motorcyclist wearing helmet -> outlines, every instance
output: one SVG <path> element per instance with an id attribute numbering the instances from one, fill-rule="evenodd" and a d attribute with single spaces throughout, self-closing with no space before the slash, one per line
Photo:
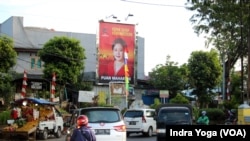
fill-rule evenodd
<path id="1" fill-rule="evenodd" d="M 226 119 L 226 123 L 224 124 L 237 124 L 237 119 L 236 110 L 234 109 L 230 109 L 232 110 L 228 110 L 228 118 Z"/>
<path id="2" fill-rule="evenodd" d="M 84 115 L 80 115 L 79 117 L 78 115 L 77 122 L 77 128 L 75 129 L 74 130 L 72 135 L 70 139 L 70 141 L 96 141 L 96 138 L 94 133 L 88 126 L 88 117 Z"/>
<path id="3" fill-rule="evenodd" d="M 207 115 L 206 116 L 206 111 L 202 111 L 201 116 L 198 118 L 197 123 L 198 124 L 205 125 L 209 125 L 209 119 Z"/>

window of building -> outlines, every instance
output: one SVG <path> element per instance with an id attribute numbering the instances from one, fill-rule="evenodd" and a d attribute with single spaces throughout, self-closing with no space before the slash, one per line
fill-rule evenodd
<path id="1" fill-rule="evenodd" d="M 35 69 L 35 58 L 31 58 L 31 69 Z"/>
<path id="2" fill-rule="evenodd" d="M 41 69 L 42 68 L 42 64 L 41 59 L 37 57 L 33 57 L 32 59 L 31 57 L 31 69 Z"/>
<path id="3" fill-rule="evenodd" d="M 41 59 L 37 59 L 37 68 L 41 68 L 42 66 Z"/>

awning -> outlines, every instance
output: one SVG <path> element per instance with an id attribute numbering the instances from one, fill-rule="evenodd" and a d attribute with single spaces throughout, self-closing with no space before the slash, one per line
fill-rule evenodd
<path id="1" fill-rule="evenodd" d="M 21 104 L 24 102 L 22 101 L 27 101 L 29 103 L 39 104 L 48 105 L 56 105 L 56 103 L 50 102 L 44 99 L 40 99 L 36 98 L 27 97 L 25 98 L 19 99 L 15 101 L 15 104 Z"/>

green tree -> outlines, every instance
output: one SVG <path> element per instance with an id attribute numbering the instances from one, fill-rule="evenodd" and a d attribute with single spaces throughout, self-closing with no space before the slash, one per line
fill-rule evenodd
<path id="1" fill-rule="evenodd" d="M 39 51 L 39 55 L 41 59 L 44 63 L 44 77 L 51 80 L 52 76 L 52 73 L 56 73 L 56 79 L 57 83 L 62 84 L 60 85 L 64 87 L 58 88 L 61 90 L 65 89 L 64 88 L 65 84 L 69 83 L 70 84 L 75 84 L 78 80 L 78 78 L 83 71 L 84 69 L 84 59 L 86 59 L 85 54 L 85 49 L 80 45 L 80 41 L 76 39 L 62 36 L 63 37 L 58 37 L 56 36 L 45 43 L 43 49 Z"/>
<path id="2" fill-rule="evenodd" d="M 183 69 L 180 69 L 177 65 L 179 64 L 172 61 L 170 61 L 170 56 L 167 56 L 167 60 L 165 65 L 157 65 L 152 71 L 149 75 L 150 78 L 149 83 L 150 83 L 156 88 L 162 90 L 169 90 L 170 97 L 175 97 L 178 91 L 183 89 L 184 87 L 185 82 L 183 80 Z"/>
<path id="3" fill-rule="evenodd" d="M 8 37 L 4 36 L 0 36 L 0 72 L 3 73 L 7 73 L 11 67 L 12 68 L 16 63 L 17 54 L 16 51 L 14 49 L 14 45 L 13 40 Z"/>
<path id="4" fill-rule="evenodd" d="M 195 51 L 191 53 L 191 57 L 188 60 L 188 66 L 190 74 L 191 82 L 192 85 L 195 89 L 199 101 L 201 105 L 199 106 L 203 107 L 211 100 L 208 94 L 207 95 L 208 91 L 206 90 L 210 89 L 210 90 L 216 87 L 219 83 L 221 79 L 221 75 L 222 69 L 219 60 L 218 54 L 213 48 L 210 52 L 200 51 Z"/>
<path id="5" fill-rule="evenodd" d="M 240 72 L 235 72 L 231 74 L 231 78 L 230 89 L 230 95 L 234 95 L 238 102 L 239 103 L 243 103 L 243 96 L 240 88 L 241 86 L 241 76 L 239 75 L 242 75 L 238 73 Z"/>
<path id="6" fill-rule="evenodd" d="M 13 79 L 11 74 L 9 73 L 11 68 L 16 64 L 17 53 L 16 52 L 14 49 L 14 44 L 12 39 L 6 36 L 0 36 L 0 97 L 2 97 L 4 98 L 6 103 L 8 103 L 11 99 L 13 92 L 13 86 L 11 83 L 11 82 Z"/>
<path id="7" fill-rule="evenodd" d="M 184 89 L 189 89 L 190 85 L 189 79 L 190 80 L 189 76 L 190 72 L 189 73 L 188 67 L 186 63 L 185 63 L 183 64 L 179 67 L 182 77 L 182 81 L 184 85 L 184 87 L 183 85 Z"/>
<path id="8" fill-rule="evenodd" d="M 6 75 L 0 74 L 0 97 L 4 98 L 6 104 L 7 104 L 11 101 L 13 100 L 14 96 L 14 88 L 12 83 L 11 82 L 13 79 L 11 75 L 7 74 Z"/>
<path id="9" fill-rule="evenodd" d="M 195 11 L 195 14 L 189 19 L 194 25 L 194 29 L 197 34 L 205 33 L 210 35 L 207 39 L 207 47 L 211 44 L 220 51 L 221 56 L 223 63 L 225 62 L 225 72 L 224 76 L 226 80 L 229 80 L 231 67 L 232 69 L 239 58 L 243 61 L 243 57 L 247 55 L 248 49 L 247 40 L 250 40 L 249 32 L 250 26 L 250 12 L 249 14 L 250 6 L 250 1 L 246 0 L 213 0 L 215 1 L 207 0 L 187 0 L 190 5 L 187 8 L 188 10 Z M 227 88 L 227 85 L 224 90 L 224 92 Z M 243 80 L 243 73 L 241 78 Z"/>

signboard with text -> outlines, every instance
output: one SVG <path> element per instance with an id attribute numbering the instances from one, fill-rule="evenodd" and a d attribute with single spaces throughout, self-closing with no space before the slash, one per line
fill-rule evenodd
<path id="1" fill-rule="evenodd" d="M 160 98 L 169 98 L 169 91 L 167 90 L 160 90 Z"/>
<path id="2" fill-rule="evenodd" d="M 131 24 L 126 24 L 116 23 L 106 22 L 100 21 L 99 33 L 98 66 L 98 82 L 101 83 L 118 82 L 125 81 L 125 68 L 124 66 L 125 62 L 128 66 L 129 78 L 129 82 L 130 84 L 134 84 L 134 77 L 135 43 L 135 25 Z M 127 55 L 128 61 L 126 62 L 124 60 L 125 57 L 124 54 L 125 49 L 128 53 L 128 57 Z"/>

